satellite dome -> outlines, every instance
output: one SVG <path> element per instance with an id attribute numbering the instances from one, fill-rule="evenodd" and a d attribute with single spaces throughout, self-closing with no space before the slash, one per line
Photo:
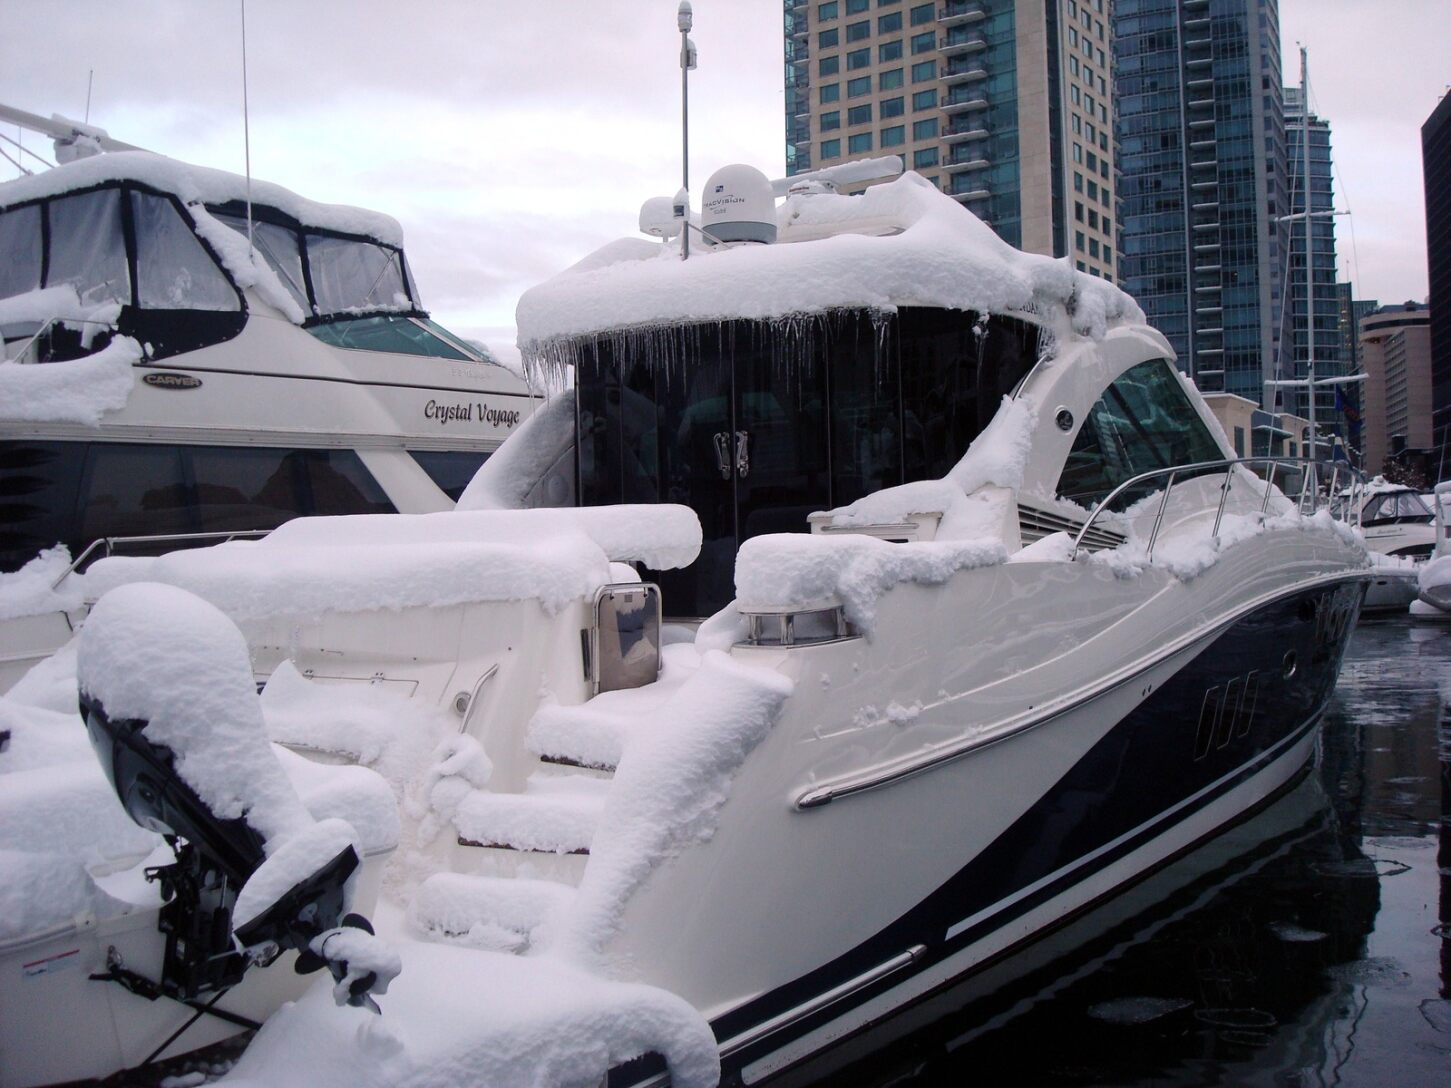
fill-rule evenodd
<path id="1" fill-rule="evenodd" d="M 717 242 L 747 242 L 770 243 L 776 241 L 777 233 L 774 197 L 771 182 L 762 172 L 748 165 L 734 164 L 719 168 L 706 182 L 701 208 L 702 230 Z"/>

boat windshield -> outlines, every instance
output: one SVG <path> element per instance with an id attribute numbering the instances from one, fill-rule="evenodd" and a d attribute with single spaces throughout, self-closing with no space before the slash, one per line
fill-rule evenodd
<path id="1" fill-rule="evenodd" d="M 1372 495 L 1363 505 L 1361 514 L 1362 524 L 1388 524 L 1398 522 L 1431 522 L 1434 518 L 1434 513 L 1416 492 L 1409 490 Z"/>

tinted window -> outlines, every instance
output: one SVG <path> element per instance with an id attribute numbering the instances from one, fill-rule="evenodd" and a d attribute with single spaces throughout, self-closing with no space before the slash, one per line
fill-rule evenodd
<path id="1" fill-rule="evenodd" d="M 1129 369 L 1110 385 L 1083 422 L 1057 487 L 1061 496 L 1087 506 L 1102 499 L 1118 485 L 1139 474 L 1163 468 L 1224 458 L 1224 454 L 1199 416 L 1170 364 L 1164 360 L 1150 360 Z M 1144 494 L 1160 489 L 1151 483 L 1146 485 Z"/>
<path id="2" fill-rule="evenodd" d="M 76 558 L 92 541 L 106 537 L 269 529 L 299 514 L 391 513 L 396 510 L 353 450 L 300 450 L 71 442 L 0 442 L 0 569 L 16 570 L 42 549 L 63 542 Z M 149 547 L 127 546 L 125 554 L 155 554 L 183 545 L 160 543 Z"/>
<path id="3" fill-rule="evenodd" d="M 31 205 L 0 214 L 0 253 L 4 253 L 4 260 L 0 260 L 0 299 L 35 290 L 40 286 L 42 259 L 40 212 L 39 206 Z"/>
<path id="4" fill-rule="evenodd" d="M 426 327 L 426 323 L 402 316 L 379 315 L 337 321 L 308 328 L 312 334 L 323 341 L 342 348 L 401 354 L 419 355 L 467 361 L 470 357 Z"/>
<path id="5" fill-rule="evenodd" d="M 411 450 L 410 453 L 438 487 L 454 501 L 458 499 L 479 468 L 490 455 L 486 452 L 462 451 L 431 451 Z"/>
<path id="6" fill-rule="evenodd" d="M 55 199 L 49 203 L 50 257 L 45 286 L 73 285 L 83 303 L 96 304 L 108 301 L 131 302 L 131 289 L 120 215 L 120 190 L 104 189 L 89 193 Z"/>
<path id="7" fill-rule="evenodd" d="M 167 198 L 136 192 L 131 194 L 137 244 L 137 304 L 143 308 L 230 311 L 241 309 L 239 296 L 216 263 L 196 237 L 190 224 L 183 219 L 172 202 Z"/>

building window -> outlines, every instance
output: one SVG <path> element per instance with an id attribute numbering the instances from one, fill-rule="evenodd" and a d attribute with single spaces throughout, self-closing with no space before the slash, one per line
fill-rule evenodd
<path id="1" fill-rule="evenodd" d="M 879 118 L 884 119 L 901 116 L 905 113 L 905 102 L 903 97 L 897 97 L 882 100 L 879 105 Z"/>
<path id="2" fill-rule="evenodd" d="M 1080 202 L 1075 202 L 1074 206 L 1075 210 L 1075 220 L 1082 222 L 1084 219 L 1084 205 Z"/>
<path id="3" fill-rule="evenodd" d="M 1087 183 L 1087 194 L 1090 199 L 1097 199 L 1098 193 L 1098 184 L 1094 181 L 1090 179 Z M 1080 191 L 1082 191 L 1081 176 L 1076 176 L 1078 180 L 1077 185 Z"/>
<path id="4" fill-rule="evenodd" d="M 1109 176 L 1109 165 L 1106 158 L 1099 161 L 1099 172 L 1101 176 L 1105 178 Z"/>
<path id="5" fill-rule="evenodd" d="M 869 21 L 865 20 L 858 22 L 846 25 L 846 42 L 855 42 L 864 40 L 870 37 L 871 30 Z"/>
<path id="6" fill-rule="evenodd" d="M 818 74 L 821 76 L 827 76 L 836 75 L 839 71 L 839 57 L 835 55 L 819 58 L 818 67 Z"/>
<path id="7" fill-rule="evenodd" d="M 1113 258 L 1113 253 L 1111 248 L 1109 245 L 1105 244 L 1102 248 L 1104 262 L 1111 262 Z"/>
<path id="8" fill-rule="evenodd" d="M 904 71 L 901 67 L 880 73 L 878 79 L 878 91 L 886 91 L 901 88 L 904 83 Z"/>
<path id="9" fill-rule="evenodd" d="M 936 48 L 936 31 L 931 31 L 915 35 L 911 39 L 911 51 L 914 55 L 930 51 Z"/>
<path id="10" fill-rule="evenodd" d="M 1112 234 L 1112 225 L 1111 220 L 1108 215 L 1102 215 L 1102 229 L 1105 234 Z"/>
<path id="11" fill-rule="evenodd" d="M 873 147 L 873 134 L 869 132 L 848 136 L 848 151 L 853 154 L 872 151 Z"/>
<path id="12" fill-rule="evenodd" d="M 901 38 L 878 46 L 878 62 L 888 62 L 902 58 L 903 51 Z"/>
<path id="13" fill-rule="evenodd" d="M 903 29 L 903 14 L 899 11 L 878 17 L 877 22 L 877 30 L 879 34 L 897 33 Z"/>
<path id="14" fill-rule="evenodd" d="M 831 2 L 819 4 L 817 9 L 818 13 L 818 21 L 827 21 L 838 17 L 838 4 L 835 0 Z"/>
<path id="15" fill-rule="evenodd" d="M 847 94 L 848 98 L 858 97 L 871 93 L 871 78 L 867 76 L 852 79 L 847 82 Z"/>
<path id="16" fill-rule="evenodd" d="M 1076 48 L 1079 44 L 1079 38 L 1077 30 L 1071 27 L 1069 29 L 1069 37 L 1071 46 Z"/>
<path id="17" fill-rule="evenodd" d="M 1083 272 L 1088 271 L 1084 262 L 1080 260 L 1081 261 L 1076 261 L 1076 267 L 1078 271 Z"/>
<path id="18" fill-rule="evenodd" d="M 827 30 L 821 31 L 818 35 L 818 48 L 825 48 L 836 47 L 839 43 L 839 32 L 837 28 L 832 28 Z"/>
<path id="19" fill-rule="evenodd" d="M 839 111 L 832 111 L 830 112 L 821 114 L 820 118 L 819 127 L 822 132 L 835 130 L 840 128 L 840 115 Z"/>
<path id="20" fill-rule="evenodd" d="M 819 100 L 821 104 L 830 103 L 839 101 L 840 97 L 840 85 L 836 83 L 824 85 L 819 88 Z"/>
<path id="21" fill-rule="evenodd" d="M 1097 229 L 1099 224 L 1099 219 L 1098 212 L 1091 208 L 1088 212 L 1088 224 L 1090 228 Z"/>
<path id="22" fill-rule="evenodd" d="M 915 151 L 913 157 L 913 168 L 918 170 L 937 166 L 939 162 L 939 150 L 936 146 Z"/>
<path id="23" fill-rule="evenodd" d="M 1088 141 L 1091 143 L 1095 142 L 1097 138 L 1097 131 L 1094 125 L 1091 122 L 1086 124 L 1086 133 Z"/>
<path id="24" fill-rule="evenodd" d="M 870 48 L 849 52 L 846 56 L 848 70 L 857 70 L 863 68 L 869 67 L 871 62 Z"/>
<path id="25" fill-rule="evenodd" d="M 910 24 L 915 26 L 936 22 L 935 4 L 930 3 L 912 7 L 910 11 Z"/>
<path id="26" fill-rule="evenodd" d="M 847 121 L 847 125 L 856 125 L 868 123 L 872 122 L 872 108 L 871 104 L 863 105 L 852 107 L 848 110 Z"/>
<path id="27" fill-rule="evenodd" d="M 1081 231 L 1077 231 L 1075 234 L 1075 249 L 1082 253 L 1086 248 L 1085 243 L 1085 234 Z"/>
<path id="28" fill-rule="evenodd" d="M 1074 85 L 1070 87 L 1070 93 L 1071 99 L 1074 105 L 1081 105 L 1082 94 L 1078 86 Z"/>
<path id="29" fill-rule="evenodd" d="M 822 160 L 839 157 L 841 153 L 840 139 L 834 138 L 820 142 L 819 156 Z"/>
<path id="30" fill-rule="evenodd" d="M 1074 143 L 1073 148 L 1073 161 L 1076 163 L 1081 163 L 1083 158 L 1081 145 Z"/>
<path id="31" fill-rule="evenodd" d="M 1082 173 L 1074 172 L 1074 190 L 1081 193 L 1084 189 L 1084 179 Z"/>
<path id="32" fill-rule="evenodd" d="M 939 122 L 937 117 L 925 120 L 914 122 L 912 134 L 914 141 L 938 138 L 939 132 Z"/>
<path id="33" fill-rule="evenodd" d="M 936 61 L 929 60 L 912 65 L 911 71 L 913 84 L 936 79 Z"/>
<path id="34" fill-rule="evenodd" d="M 1110 189 L 1106 185 L 1101 188 L 1101 200 L 1105 207 L 1110 206 Z"/>
<path id="35" fill-rule="evenodd" d="M 1070 69 L 1071 73 L 1074 77 L 1078 77 L 1080 73 L 1080 67 L 1079 62 L 1076 57 L 1070 57 Z M 833 40 L 831 44 L 835 44 L 834 31 L 832 32 Z M 822 45 L 827 44 L 823 42 Z"/>
<path id="36" fill-rule="evenodd" d="M 1082 121 L 1080 115 L 1074 114 L 1071 119 L 1071 126 L 1072 130 L 1075 135 L 1080 135 L 1082 131 Z"/>
<path id="37" fill-rule="evenodd" d="M 882 129 L 880 133 L 880 144 L 881 148 L 900 146 L 905 143 L 905 126 L 898 125 Z"/>
<path id="38" fill-rule="evenodd" d="M 1087 152 L 1087 166 L 1089 170 L 1093 170 L 1097 169 L 1098 163 L 1097 155 L 1092 151 Z"/>
<path id="39" fill-rule="evenodd" d="M 1099 132 L 1099 142 L 1100 150 L 1106 152 L 1108 149 L 1108 141 L 1106 132 Z"/>
<path id="40" fill-rule="evenodd" d="M 936 108 L 938 103 L 938 93 L 936 89 L 915 92 L 912 97 L 913 111 Z"/>
<path id="41" fill-rule="evenodd" d="M 846 14 L 850 15 L 857 14 L 867 11 L 869 7 L 869 0 L 846 0 Z"/>
<path id="42" fill-rule="evenodd" d="M 1089 251 L 1089 255 L 1094 258 L 1099 257 L 1099 243 L 1097 239 L 1089 238 L 1088 241 Z"/>

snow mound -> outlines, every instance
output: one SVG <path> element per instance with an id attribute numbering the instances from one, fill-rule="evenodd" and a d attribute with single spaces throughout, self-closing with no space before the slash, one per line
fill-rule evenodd
<path id="1" fill-rule="evenodd" d="M 626 328 L 747 318 L 766 320 L 854 307 L 889 312 L 905 304 L 995 313 L 1028 312 L 1064 315 L 1077 333 L 1100 339 L 1112 324 L 1143 322 L 1143 312 L 1125 293 L 1103 280 L 1075 271 L 1067 261 L 1021 253 L 1002 241 L 972 213 L 917 174 L 909 172 L 889 183 L 874 185 L 859 196 L 794 195 L 777 207 L 779 244 L 716 249 L 693 248 L 691 260 L 680 261 L 677 242 L 656 245 L 650 259 L 641 244 L 612 244 L 553 279 L 523 293 L 515 315 L 525 361 L 549 356 L 551 342 Z"/>
<path id="2" fill-rule="evenodd" d="M 5 417 L 11 421 L 67 423 L 96 427 L 105 413 L 124 409 L 135 383 L 133 365 L 144 357 L 140 345 L 132 338 L 117 335 L 99 352 L 84 358 L 58 362 L 25 364 L 0 361 L 0 400 Z"/>
<path id="3" fill-rule="evenodd" d="M 84 597 L 79 579 L 66 579 L 58 588 L 54 585 L 66 574 L 71 564 L 71 557 L 65 545 L 56 545 L 41 552 L 17 571 L 0 574 L 0 620 L 52 612 L 78 609 L 83 603 Z"/>
<path id="4" fill-rule="evenodd" d="M 52 926 L 85 917 L 108 918 L 126 913 L 127 906 L 100 889 L 76 859 L 49 853 L 0 849 L 0 911 L 0 942 L 39 933 Z"/>
<path id="5" fill-rule="evenodd" d="M 536 933 L 575 898 L 574 888 L 555 882 L 522 878 L 491 878 L 444 872 L 428 877 L 419 887 L 410 904 L 407 918 L 412 929 L 426 938 L 487 950 L 515 953 L 527 952 L 537 938 Z"/>
<path id="6" fill-rule="evenodd" d="M 461 494 L 456 505 L 456 511 L 564 506 L 571 500 L 564 482 L 572 478 L 575 435 L 575 395 L 572 389 L 556 394 L 538 408 L 510 434 L 508 439 L 479 469 Z"/>

